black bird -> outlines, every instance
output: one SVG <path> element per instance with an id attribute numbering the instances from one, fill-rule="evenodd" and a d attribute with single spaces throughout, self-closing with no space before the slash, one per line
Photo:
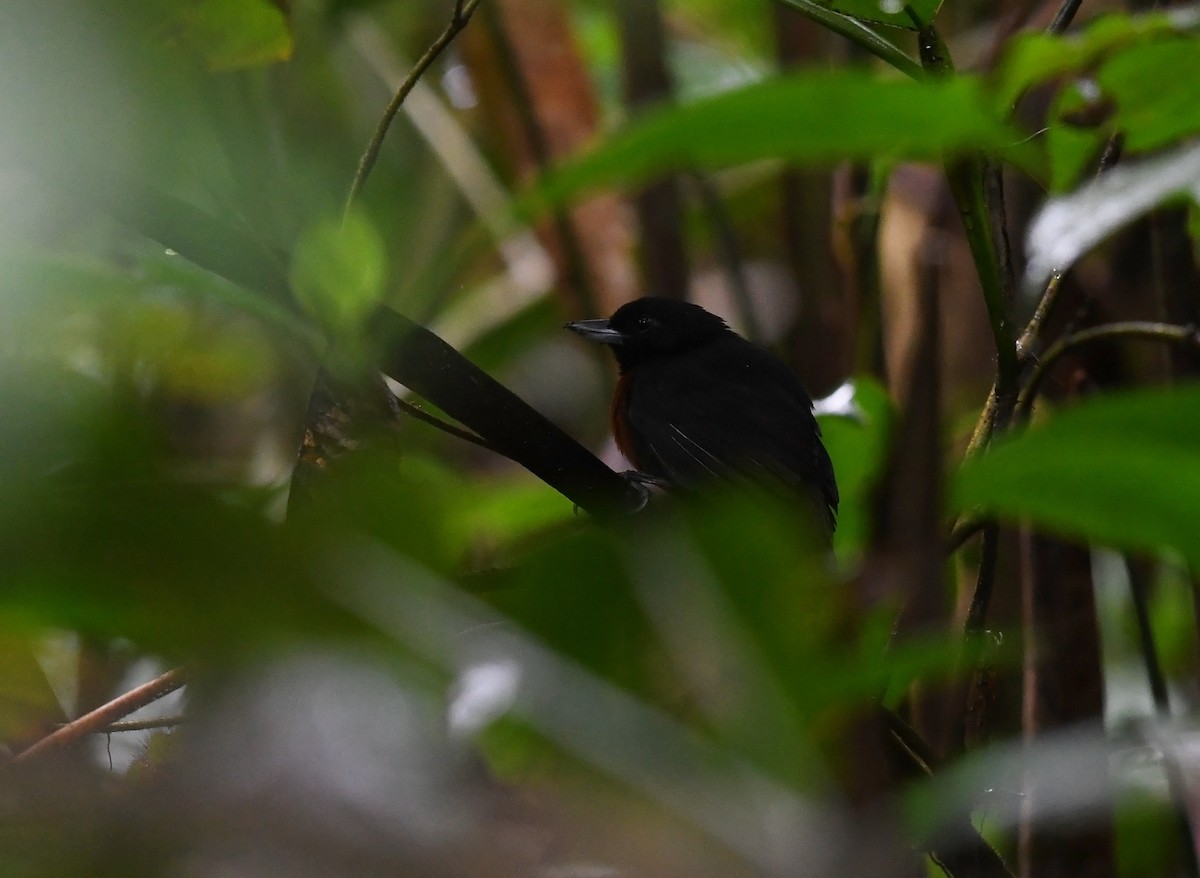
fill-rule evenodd
<path id="1" fill-rule="evenodd" d="M 835 526 L 839 497 L 832 465 L 812 410 L 812 400 L 794 373 L 775 355 L 735 334 L 723 320 L 693 303 L 649 296 L 624 305 L 609 318 L 569 322 L 565 327 L 612 348 L 620 373 L 611 407 L 612 432 L 619 448 L 640 473 L 683 491 L 693 491 L 713 482 L 740 481 L 789 491 L 809 501 L 831 534 Z"/>

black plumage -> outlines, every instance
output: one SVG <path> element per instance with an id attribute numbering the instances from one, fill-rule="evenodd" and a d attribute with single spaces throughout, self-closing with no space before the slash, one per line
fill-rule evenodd
<path id="1" fill-rule="evenodd" d="M 621 373 L 612 405 L 613 432 L 619 447 L 639 471 L 689 492 L 715 481 L 747 481 L 770 488 L 782 488 L 809 501 L 831 532 L 835 526 L 839 497 L 832 465 L 822 441 L 809 396 L 792 370 L 772 353 L 738 336 L 720 318 L 689 302 L 649 297 L 624 305 L 609 319 L 580 321 L 567 326 L 588 338 L 612 346 Z"/>

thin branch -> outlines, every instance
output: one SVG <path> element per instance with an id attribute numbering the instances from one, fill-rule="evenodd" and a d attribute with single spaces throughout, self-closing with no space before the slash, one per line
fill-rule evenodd
<path id="1" fill-rule="evenodd" d="M 999 529 L 995 522 L 984 525 L 979 566 L 976 585 L 968 611 L 963 630 L 969 637 L 979 635 L 984 628 L 994 586 L 998 559 Z"/>
<path id="2" fill-rule="evenodd" d="M 405 400 L 396 398 L 394 403 L 409 415 L 446 433 L 490 451 L 496 452 L 495 448 L 483 438 L 474 432 L 458 427 L 433 415 L 416 405 Z"/>
<path id="3" fill-rule="evenodd" d="M 1149 609 L 1149 565 L 1146 561 L 1126 556 L 1125 563 L 1129 581 L 1131 598 L 1138 635 L 1138 643 L 1156 713 L 1164 719 L 1169 719 L 1171 711 L 1168 686 L 1156 644 Z"/>
<path id="4" fill-rule="evenodd" d="M 456 0 L 454 12 L 445 29 L 417 61 L 388 104 L 369 143 L 359 161 L 345 205 L 345 213 L 349 213 L 377 160 L 384 140 L 395 117 L 408 95 L 431 65 L 468 23 L 480 0 Z"/>
<path id="5" fill-rule="evenodd" d="M 1023 363 L 1035 359 L 1033 349 L 1036 344 L 1044 323 L 1057 301 L 1062 285 L 1063 275 L 1059 272 L 1055 272 L 1047 283 L 1032 316 L 1017 342 L 1017 353 Z"/>
<path id="6" fill-rule="evenodd" d="M 915 79 L 922 79 L 926 75 L 921 66 L 901 49 L 864 23 L 811 0 L 778 0 L 783 4 L 797 10 L 809 18 L 849 40 L 893 67 Z"/>
<path id="7" fill-rule="evenodd" d="M 92 734 L 105 734 L 173 728 L 185 723 L 187 718 L 183 715 L 171 715 L 151 719 L 122 721 L 112 723 L 107 726 L 93 730 Z"/>
<path id="8" fill-rule="evenodd" d="M 718 256 L 724 267 L 734 302 L 738 308 L 748 339 L 762 345 L 766 338 L 753 301 L 738 237 L 724 204 L 716 187 L 709 178 L 699 171 L 692 171 L 689 176 L 713 230 Z"/>
<path id="9" fill-rule="evenodd" d="M 32 745 L 17 755 L 15 761 L 22 763 L 54 751 L 94 733 L 99 732 L 124 717 L 182 687 L 186 682 L 185 669 L 175 668 L 61 727 Z"/>
<path id="10" fill-rule="evenodd" d="M 1042 383 L 1052 368 L 1065 356 L 1082 347 L 1104 340 L 1123 339 L 1154 341 L 1172 344 L 1185 344 L 1200 347 L 1200 334 L 1195 326 L 1179 326 L 1154 322 L 1132 321 L 1109 324 L 1084 330 L 1065 336 L 1050 347 L 1035 365 L 1023 390 L 1018 399 L 1014 416 L 1021 420 L 1028 419 Z"/>
<path id="11" fill-rule="evenodd" d="M 1083 0 L 1064 0 L 1047 29 L 1047 33 L 1054 35 L 1061 35 L 1069 26 L 1074 18 Z"/>
<path id="12" fill-rule="evenodd" d="M 947 555 L 953 554 L 986 527 L 988 521 L 977 518 L 970 514 L 965 514 L 955 524 L 946 540 L 946 551 Z"/>
<path id="13" fill-rule="evenodd" d="M 933 837 L 925 839 L 921 846 L 927 854 L 951 878 L 1012 878 L 1012 873 L 996 849 L 979 833 L 965 813 L 956 819 L 952 819 Z M 938 755 L 920 734 L 892 710 L 881 706 L 883 721 L 896 754 L 904 760 L 906 772 L 913 778 L 922 779 L 934 776 L 939 766 Z"/>
<path id="14" fill-rule="evenodd" d="M 1001 431 L 1007 426 L 1017 395 L 1020 365 L 1009 316 L 1011 293 L 1011 267 L 1008 262 L 1006 240 L 996 226 L 998 212 L 994 208 L 995 198 L 989 199 L 987 191 L 988 165 L 983 156 L 977 156 L 947 165 L 946 174 L 961 220 L 982 290 L 997 356 L 994 392 L 988 417 L 981 419 L 983 443 L 993 431 Z M 924 24 L 917 29 L 922 67 L 929 75 L 939 78 L 951 77 L 955 71 L 948 48 L 933 24 Z M 920 23 L 911 7 L 905 7 L 916 25 Z"/>

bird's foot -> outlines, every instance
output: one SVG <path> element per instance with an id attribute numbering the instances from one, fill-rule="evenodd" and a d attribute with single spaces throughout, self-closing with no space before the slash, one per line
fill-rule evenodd
<path id="1" fill-rule="evenodd" d="M 669 488 L 670 483 L 664 479 L 638 470 L 623 471 L 620 475 L 638 490 L 640 497 L 638 505 L 633 509 L 632 513 L 640 512 L 648 503 L 652 495 L 651 488 L 665 489 Z"/>

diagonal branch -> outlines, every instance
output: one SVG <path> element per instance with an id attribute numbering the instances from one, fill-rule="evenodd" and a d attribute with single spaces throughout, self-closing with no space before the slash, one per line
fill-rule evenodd
<path id="1" fill-rule="evenodd" d="M 18 754 L 14 760 L 18 763 L 24 763 L 57 750 L 91 734 L 103 731 L 118 720 L 180 688 L 186 683 L 186 674 L 182 668 L 175 668 L 61 727 Z"/>

